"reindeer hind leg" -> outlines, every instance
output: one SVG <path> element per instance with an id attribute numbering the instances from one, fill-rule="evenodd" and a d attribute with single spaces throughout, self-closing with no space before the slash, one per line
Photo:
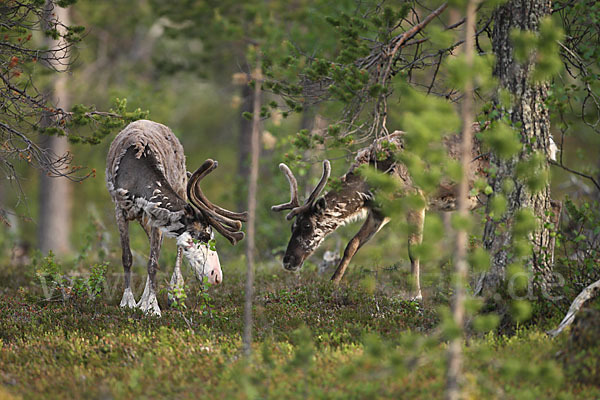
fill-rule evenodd
<path id="1" fill-rule="evenodd" d="M 422 244 L 425 213 L 425 209 L 424 209 L 408 211 L 407 220 L 409 224 L 414 230 L 409 234 L 408 243 L 408 251 L 411 264 L 411 272 L 413 288 L 411 296 L 413 300 L 422 301 L 422 296 L 420 284 L 420 260 L 416 254 L 415 255 L 413 246 Z"/>
<path id="2" fill-rule="evenodd" d="M 154 227 L 145 231 L 147 231 L 150 239 L 150 255 L 148 263 L 148 276 L 144 292 L 140 301 L 136 306 L 146 313 L 152 314 L 157 316 L 161 316 L 161 311 L 156 296 L 156 275 L 158 268 L 158 260 L 160 253 L 162 242 L 162 233 L 158 228 Z"/>
<path id="3" fill-rule="evenodd" d="M 129 223 L 126 219 L 121 210 L 117 207 L 116 212 L 116 219 L 120 236 L 120 240 L 122 249 L 122 261 L 124 272 L 124 283 L 125 289 L 120 304 L 121 307 L 125 307 L 134 308 L 136 305 L 135 299 L 131 287 L 131 277 L 132 255 L 129 240 Z"/>

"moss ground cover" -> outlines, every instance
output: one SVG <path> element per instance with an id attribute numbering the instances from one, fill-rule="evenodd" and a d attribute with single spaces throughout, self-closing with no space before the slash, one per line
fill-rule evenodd
<path id="1" fill-rule="evenodd" d="M 446 345 L 438 328 L 438 305 L 426 302 L 422 305 L 402 299 L 383 283 L 372 285 L 355 273 L 339 289 L 315 274 L 289 275 L 281 270 L 259 270 L 254 312 L 255 322 L 254 352 L 251 360 L 241 358 L 241 342 L 244 275 L 240 272 L 231 271 L 225 284 L 199 292 L 197 284 L 191 281 L 185 308 L 174 310 L 166 308 L 166 292 L 159 301 L 165 310 L 162 318 L 147 317 L 137 311 L 120 309 L 107 290 L 94 300 L 76 294 L 65 300 L 59 295 L 47 300 L 40 294 L 40 288 L 21 276 L 10 279 L 0 293 L 0 398 L 204 398 L 208 399 L 311 398 L 335 399 L 392 398 L 441 398 L 443 393 Z M 556 355 L 563 347 L 564 340 L 550 341 L 540 329 L 532 326 L 507 336 L 490 333 L 472 336 L 466 344 L 466 387 L 473 398 L 594 398 L 600 396 L 600 388 L 572 382 Z"/>

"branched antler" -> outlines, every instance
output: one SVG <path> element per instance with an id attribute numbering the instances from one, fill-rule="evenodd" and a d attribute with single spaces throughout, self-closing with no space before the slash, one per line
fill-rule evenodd
<path id="1" fill-rule="evenodd" d="M 288 203 L 272 206 L 272 211 L 280 211 L 288 209 L 291 210 L 286 217 L 287 220 L 291 220 L 295 216 L 312 206 L 319 195 L 326 185 L 331 172 L 331 168 L 329 160 L 323 160 L 323 172 L 319 182 L 306 200 L 303 205 L 299 205 L 297 181 L 288 166 L 282 163 L 280 165 L 281 171 L 285 174 L 290 186 L 291 199 Z"/>
<path id="2" fill-rule="evenodd" d="M 242 225 L 241 221 L 247 221 L 248 216 L 247 212 L 239 213 L 233 212 L 222 208 L 209 201 L 200 188 L 199 182 L 207 175 L 217 168 L 218 163 L 212 159 L 208 159 L 193 173 L 188 182 L 187 189 L 188 200 L 204 215 L 208 222 L 213 227 L 233 244 L 243 239 L 244 233 L 240 231 Z"/>

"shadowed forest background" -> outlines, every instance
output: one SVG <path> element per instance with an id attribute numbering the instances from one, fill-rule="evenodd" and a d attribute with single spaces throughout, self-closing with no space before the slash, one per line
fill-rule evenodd
<path id="1" fill-rule="evenodd" d="M 458 337 L 464 358 L 460 381 L 461 398 L 588 398 L 600 396 L 599 301 L 589 300 L 571 329 L 552 340 L 545 332 L 557 327 L 576 297 L 600 279 L 600 79 L 600 5 L 592 1 L 402 1 L 398 3 L 342 1 L 95 1 L 23 1 L 34 12 L 18 17 L 19 2 L 1 0 L 0 69 L 2 76 L 0 119 L 0 397 L 73 397 L 370 398 L 455 398 L 445 382 L 447 347 Z M 118 308 L 123 282 L 121 252 L 113 205 L 105 184 L 106 153 L 113 138 L 130 120 L 147 119 L 169 126 L 184 146 L 189 172 L 211 157 L 220 166 L 201 183 L 209 199 L 229 210 L 247 210 L 251 165 L 251 146 L 257 77 L 261 78 L 259 147 L 255 234 L 252 359 L 241 357 L 247 239 L 235 246 L 215 235 L 225 283 L 212 287 L 200 284 L 185 265 L 187 296 L 176 308 L 167 308 L 168 282 L 176 256 L 175 240 L 165 238 L 159 262 L 161 319 Z M 296 274 L 280 267 L 293 224 L 270 207 L 289 200 L 289 184 L 277 166 L 284 161 L 294 171 L 303 200 L 321 178 L 321 161 L 329 158 L 333 168 L 326 190 L 336 190 L 358 151 L 386 132 L 407 131 L 407 145 L 398 160 L 406 164 L 424 193 L 433 193 L 445 176 L 460 181 L 460 165 L 440 153 L 442 135 L 462 132 L 464 99 L 470 93 L 477 139 L 492 159 L 487 181 L 479 181 L 472 190 L 490 199 L 466 221 L 453 213 L 427 212 L 423 243 L 415 249 L 421 260 L 422 302 L 413 301 L 407 240 L 412 228 L 404 219 L 416 199 L 398 200 L 399 188 L 386 175 L 370 169 L 363 174 L 377 193 L 376 200 L 393 220 L 357 252 L 340 286 L 329 283 L 338 259 L 363 222 L 352 222 L 332 233 Z M 134 293 L 142 294 L 149 252 L 148 238 L 138 223 L 130 225 Z M 466 232 L 469 269 L 464 285 L 455 273 L 456 231 Z M 466 62 L 465 26 L 467 5 L 475 6 L 474 61 Z M 455 295 L 466 291 L 466 322 L 454 320 Z M 67 45 L 70 49 L 45 58 L 46 50 Z"/>

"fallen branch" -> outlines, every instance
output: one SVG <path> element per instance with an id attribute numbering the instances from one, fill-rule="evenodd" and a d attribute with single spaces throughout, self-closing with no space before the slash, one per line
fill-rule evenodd
<path id="1" fill-rule="evenodd" d="M 566 315 L 557 328 L 546 333 L 553 338 L 559 334 L 568 326 L 574 321 L 575 316 L 582 306 L 587 301 L 599 293 L 596 292 L 600 291 L 600 279 L 587 287 L 578 295 L 572 303 Z"/>

